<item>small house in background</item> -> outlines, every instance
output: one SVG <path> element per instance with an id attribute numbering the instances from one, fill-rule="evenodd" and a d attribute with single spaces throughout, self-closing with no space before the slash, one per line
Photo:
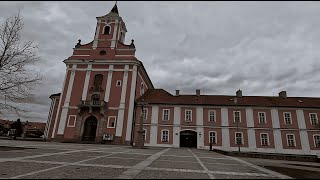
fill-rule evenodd
<path id="1" fill-rule="evenodd" d="M 0 119 L 0 136 L 2 136 L 7 135 L 11 128 L 11 124 L 12 125 L 14 121 L 4 120 L 5 119 Z"/>
<path id="2" fill-rule="evenodd" d="M 26 133 L 26 137 L 41 137 L 44 133 L 46 123 L 45 125 L 45 123 L 37 122 L 29 122 L 28 121 L 21 123 L 23 124 L 24 130 Z"/>
<path id="3" fill-rule="evenodd" d="M 40 137 L 44 134 L 45 124 L 46 123 L 38 122 L 33 122 L 25 121 L 27 122 L 22 122 L 23 130 L 25 133 L 26 131 L 26 137 Z M 12 126 L 12 124 L 16 121 L 10 120 L 8 120 L 0 119 L 0 136 L 8 136 L 8 131 L 9 133 Z"/>

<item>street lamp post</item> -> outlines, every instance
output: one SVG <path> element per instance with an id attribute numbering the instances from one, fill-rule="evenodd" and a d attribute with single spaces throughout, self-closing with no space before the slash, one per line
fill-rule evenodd
<path id="1" fill-rule="evenodd" d="M 237 138 L 236 140 L 238 148 L 238 153 L 240 153 L 240 143 Z M 239 119 L 237 119 L 236 122 L 237 128 L 237 132 L 239 132 Z M 237 103 L 238 101 L 236 96 L 234 99 L 233 98 L 236 107 L 237 107 Z"/>
<path id="2" fill-rule="evenodd" d="M 138 138 L 136 140 L 135 147 L 140 148 L 144 148 L 144 141 L 143 136 L 144 132 L 143 127 L 144 111 L 144 106 L 148 104 L 144 102 L 144 100 L 143 98 L 141 103 L 138 103 L 138 105 L 141 105 L 141 110 L 142 112 L 140 117 L 139 130 L 137 131 L 138 133 Z"/>

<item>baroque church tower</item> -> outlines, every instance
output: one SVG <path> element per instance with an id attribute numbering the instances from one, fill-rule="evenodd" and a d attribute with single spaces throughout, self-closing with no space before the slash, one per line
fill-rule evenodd
<path id="1" fill-rule="evenodd" d="M 133 131 L 135 104 L 135 100 L 141 96 L 148 89 L 154 89 L 153 85 L 142 63 L 135 56 L 136 49 L 132 39 L 130 44 L 125 44 L 125 38 L 127 31 L 125 23 L 119 14 L 116 3 L 108 14 L 96 18 L 97 22 L 93 41 L 86 44 L 82 44 L 80 39 L 73 49 L 73 55 L 63 61 L 66 65 L 66 72 L 61 93 L 50 95 L 52 101 L 46 128 L 45 135 L 48 140 L 64 142 L 100 142 L 104 139 L 113 144 L 130 144 L 133 140 Z"/>

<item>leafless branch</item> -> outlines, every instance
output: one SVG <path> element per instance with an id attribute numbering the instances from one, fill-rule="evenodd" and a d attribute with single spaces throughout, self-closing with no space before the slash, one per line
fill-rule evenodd
<path id="1" fill-rule="evenodd" d="M 18 114 L 26 111 L 14 105 L 16 103 L 23 103 L 32 101 L 32 94 L 31 92 L 35 86 L 41 82 L 42 78 L 41 74 L 30 68 L 34 64 L 39 60 L 36 51 L 38 47 L 31 41 L 23 42 L 21 37 L 21 33 L 23 29 L 23 24 L 22 19 L 19 12 L 14 17 L 10 17 L 5 20 L 0 26 L 0 99 L 5 99 L 5 102 L 0 102 L 0 114 L 6 111 L 10 112 L 14 112 Z"/>

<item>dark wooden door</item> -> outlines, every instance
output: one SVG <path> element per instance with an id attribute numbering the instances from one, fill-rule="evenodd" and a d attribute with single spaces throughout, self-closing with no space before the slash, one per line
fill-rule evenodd
<path id="1" fill-rule="evenodd" d="M 180 132 L 180 147 L 195 147 L 196 149 L 197 145 L 197 134 L 196 132 L 187 130 L 188 131 L 184 131 Z"/>
<path id="2" fill-rule="evenodd" d="M 91 117 L 88 117 L 85 123 L 83 138 L 82 140 L 85 141 L 94 141 L 96 136 L 97 123 L 97 119 L 93 116 L 89 116 Z"/>

